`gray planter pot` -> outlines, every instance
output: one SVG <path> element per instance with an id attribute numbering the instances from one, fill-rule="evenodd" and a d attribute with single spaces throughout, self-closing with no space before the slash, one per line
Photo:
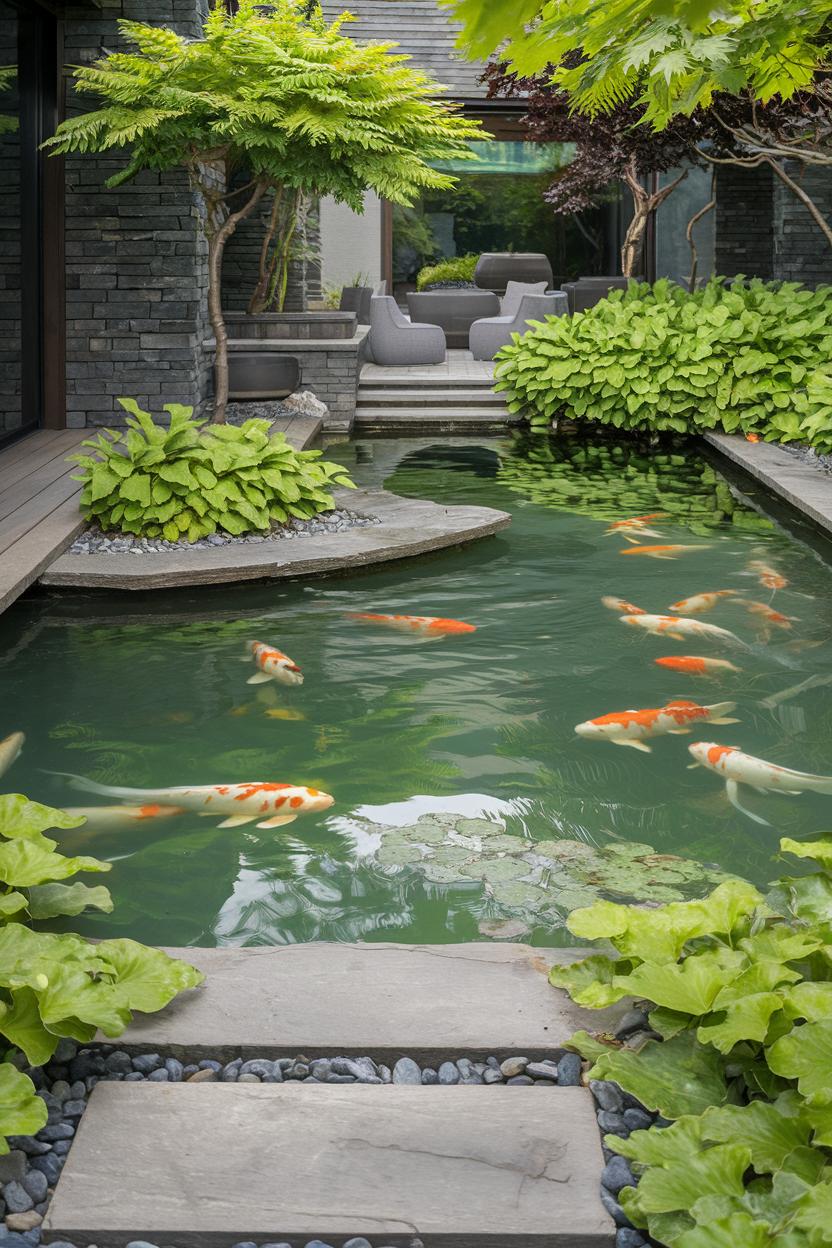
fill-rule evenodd
<path id="1" fill-rule="evenodd" d="M 229 351 L 229 399 L 237 400 L 282 399 L 293 393 L 298 388 L 300 381 L 300 367 L 297 358 L 280 352 L 233 351 Z"/>
<path id="2" fill-rule="evenodd" d="M 542 253 L 482 253 L 477 263 L 474 280 L 477 287 L 499 294 L 504 294 L 509 281 L 527 283 L 546 282 L 548 287 L 552 285 L 553 275 L 551 265 L 547 256 Z"/>

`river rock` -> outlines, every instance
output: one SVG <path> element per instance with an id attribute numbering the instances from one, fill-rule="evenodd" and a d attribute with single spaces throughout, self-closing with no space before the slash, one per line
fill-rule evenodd
<path id="1" fill-rule="evenodd" d="M 561 1086 L 581 1086 L 582 1064 L 578 1054 L 568 1052 L 558 1061 L 558 1081 Z"/>
<path id="2" fill-rule="evenodd" d="M 529 1063 L 529 1058 L 521 1056 L 506 1058 L 500 1065 L 500 1069 L 504 1077 L 508 1079 L 524 1074 L 525 1070 Z"/>
<path id="3" fill-rule="evenodd" d="M 393 1069 L 392 1080 L 394 1084 L 421 1084 L 421 1069 L 413 1059 L 406 1057 L 398 1059 Z"/>

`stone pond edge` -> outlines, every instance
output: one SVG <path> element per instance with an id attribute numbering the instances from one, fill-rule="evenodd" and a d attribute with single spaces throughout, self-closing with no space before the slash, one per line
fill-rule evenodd
<path id="1" fill-rule="evenodd" d="M 771 443 L 750 443 L 745 438 L 734 435 L 707 433 L 702 436 L 707 445 L 726 458 L 768 489 L 777 497 L 817 525 L 826 536 L 832 536 L 832 476 L 810 463 Z"/>

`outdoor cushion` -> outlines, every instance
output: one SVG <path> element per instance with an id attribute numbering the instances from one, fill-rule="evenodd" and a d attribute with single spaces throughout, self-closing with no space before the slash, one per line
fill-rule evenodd
<path id="1" fill-rule="evenodd" d="M 542 295 L 546 292 L 547 286 L 546 280 L 534 283 L 524 283 L 510 280 L 507 285 L 505 294 L 501 301 L 501 315 L 513 318 L 519 310 L 522 299 L 527 295 Z"/>

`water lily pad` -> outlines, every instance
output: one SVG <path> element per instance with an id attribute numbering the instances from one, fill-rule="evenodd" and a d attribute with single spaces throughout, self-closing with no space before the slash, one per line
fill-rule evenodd
<path id="1" fill-rule="evenodd" d="M 500 835 L 505 831 L 504 826 L 501 822 L 494 822 L 478 819 L 461 818 L 456 824 L 456 829 L 460 834 L 486 837 Z"/>
<path id="2" fill-rule="evenodd" d="M 496 884 L 493 889 L 494 899 L 505 906 L 534 910 L 545 900 L 547 895 L 545 890 L 533 883 L 514 881 L 514 880 Z"/>
<path id="3" fill-rule="evenodd" d="M 447 844 L 440 847 L 433 853 L 432 857 L 436 862 L 446 866 L 455 866 L 466 862 L 470 859 L 471 855 L 470 851 L 462 847 Z"/>
<path id="4" fill-rule="evenodd" d="M 480 860 L 464 864 L 460 869 L 463 874 L 475 878 L 481 878 L 493 883 L 515 879 L 528 874 L 528 864 L 512 858 L 485 858 Z"/>
<path id="5" fill-rule="evenodd" d="M 593 862 L 598 858 L 598 850 L 582 841 L 565 838 L 561 840 L 547 840 L 539 842 L 529 847 L 537 854 L 560 862 L 577 861 Z"/>
<path id="6" fill-rule="evenodd" d="M 525 837 L 506 835 L 500 835 L 486 839 L 484 848 L 489 854 L 500 853 L 508 853 L 514 855 L 526 853 L 530 847 L 530 843 Z"/>
<path id="7" fill-rule="evenodd" d="M 609 844 L 604 847 L 604 853 L 613 857 L 622 857 L 629 859 L 642 856 L 663 857 L 674 857 L 670 855 L 656 855 L 654 847 L 647 844 L 635 842 L 620 842 Z"/>
<path id="8" fill-rule="evenodd" d="M 478 930 L 481 935 L 494 939 L 517 940 L 529 934 L 529 924 L 522 919 L 497 919 L 495 920 L 482 920 L 478 925 Z"/>
<path id="9" fill-rule="evenodd" d="M 432 827 L 427 825 L 412 828 L 408 830 L 406 839 L 409 843 L 434 845 L 443 843 L 446 839 L 448 830 L 438 827 Z"/>
<path id="10" fill-rule="evenodd" d="M 378 862 L 384 865 L 404 865 L 422 861 L 422 855 L 418 848 L 413 846 L 390 844 L 385 844 L 378 850 L 377 857 Z"/>
<path id="11" fill-rule="evenodd" d="M 426 880 L 435 884 L 451 884 L 455 882 L 461 882 L 459 872 L 452 868 L 443 866 L 430 862 L 424 862 L 420 868 Z"/>

